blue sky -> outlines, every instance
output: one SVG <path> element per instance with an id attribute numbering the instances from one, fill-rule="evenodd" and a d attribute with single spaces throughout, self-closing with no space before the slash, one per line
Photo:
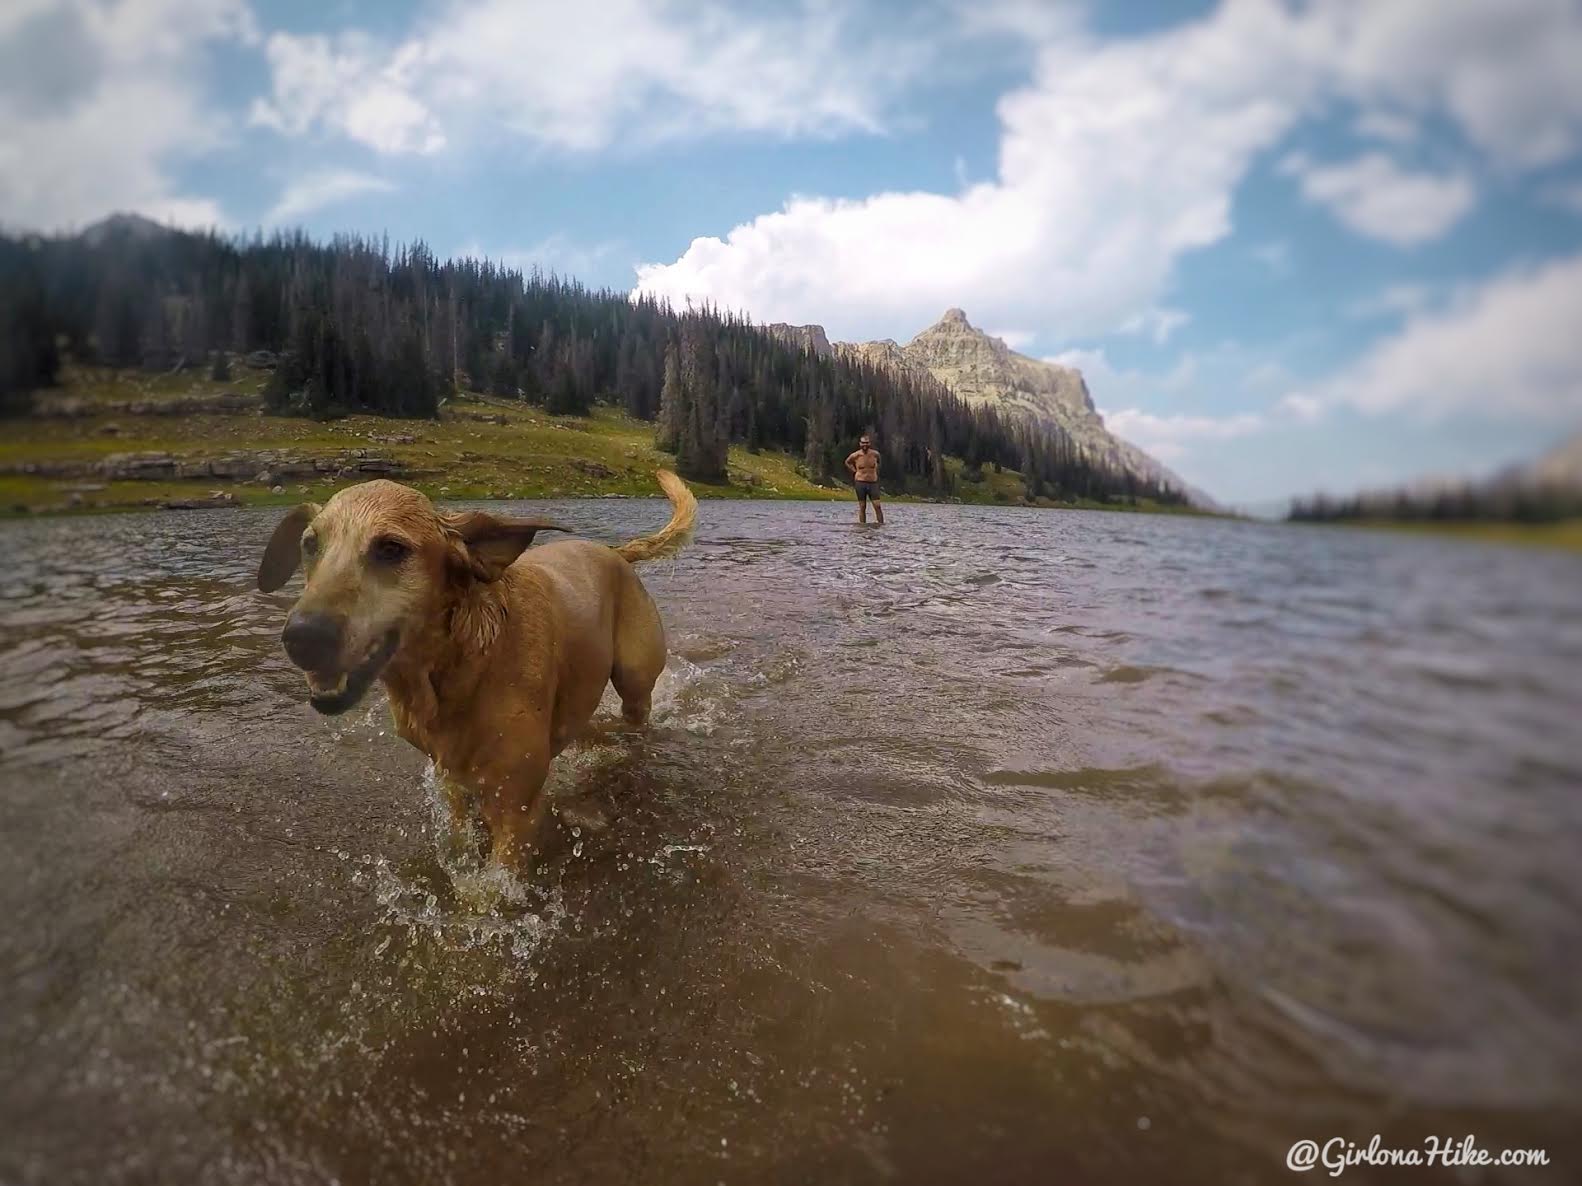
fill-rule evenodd
<path id="1" fill-rule="evenodd" d="M 0 220 L 12 227 L 71 228 L 124 208 L 183 224 L 366 232 L 568 272 L 594 284 L 711 300 L 768 320 L 822 323 L 834 339 L 908 338 L 952 305 L 1023 352 L 1080 366 L 1109 424 L 1224 501 L 1250 506 L 1317 489 L 1340 491 L 1449 472 L 1480 472 L 1539 453 L 1582 421 L 1582 0 L 1345 0 L 1071 4 L 1040 0 L 716 4 L 644 0 L 267 3 L 242 0 L 11 0 L 0 14 Z"/>

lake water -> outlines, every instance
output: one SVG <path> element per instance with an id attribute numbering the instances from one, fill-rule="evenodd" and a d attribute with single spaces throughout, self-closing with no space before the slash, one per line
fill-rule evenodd
<path id="1" fill-rule="evenodd" d="M 1548 1171 L 1347 1170 L 1345 1181 L 1577 1181 L 1582 1173 L 1582 557 L 1365 532 L 1158 517 L 897 504 L 884 530 L 854 528 L 848 505 L 703 503 L 698 540 L 680 559 L 644 569 L 673 642 L 651 733 L 562 757 L 551 786 L 612 818 L 608 830 L 569 835 L 526 887 L 449 863 L 427 762 L 395 736 L 378 695 L 344 718 L 317 717 L 277 641 L 296 583 L 275 597 L 252 590 L 255 562 L 279 512 L 225 511 L 0 524 L 0 1182 L 13 1183 L 957 1182 L 1250 1183 L 1290 1181 L 1285 1152 L 1299 1138 L 1418 1147 L 1431 1135 L 1547 1150 Z M 617 541 L 662 523 L 660 503 L 536 503 L 595 538 Z"/>

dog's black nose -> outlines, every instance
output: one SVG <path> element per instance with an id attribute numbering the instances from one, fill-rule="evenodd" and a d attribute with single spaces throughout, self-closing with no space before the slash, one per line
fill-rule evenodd
<path id="1" fill-rule="evenodd" d="M 344 623 L 340 618 L 328 614 L 307 611 L 291 613 L 282 634 L 283 645 L 292 662 L 302 669 L 310 671 L 329 671 L 335 667 L 341 650 Z"/>

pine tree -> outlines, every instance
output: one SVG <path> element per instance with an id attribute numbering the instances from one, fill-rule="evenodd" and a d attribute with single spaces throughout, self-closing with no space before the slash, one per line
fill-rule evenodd
<path id="1" fill-rule="evenodd" d="M 727 441 L 722 439 L 720 430 L 719 398 L 713 344 L 695 321 L 687 325 L 681 351 L 681 387 L 685 394 L 685 420 L 682 426 L 677 454 L 677 473 L 697 481 L 714 482 L 726 480 Z"/>
<path id="2" fill-rule="evenodd" d="M 747 448 L 750 453 L 757 454 L 761 452 L 764 444 L 760 421 L 757 410 L 756 400 L 747 400 L 746 404 L 745 413 L 746 422 L 745 433 Z"/>
<path id="3" fill-rule="evenodd" d="M 502 350 L 494 360 L 491 370 L 491 376 L 488 387 L 490 393 L 499 396 L 515 398 L 518 394 L 517 375 L 517 364 L 508 352 Z"/>
<path id="4" fill-rule="evenodd" d="M 656 447 L 673 454 L 680 446 L 681 429 L 686 413 L 686 397 L 682 387 L 679 358 L 676 345 L 673 341 L 665 350 L 664 379 L 660 394 L 659 410 L 656 425 Z"/>
<path id="5" fill-rule="evenodd" d="M 130 282 L 113 276 L 99 290 L 94 332 L 97 360 L 106 365 L 116 367 L 136 366 L 141 363 L 141 326 L 134 293 Z"/>
<path id="6" fill-rule="evenodd" d="M 1029 434 L 1021 440 L 1017 467 L 1022 476 L 1025 496 L 1029 501 L 1041 496 L 1042 486 Z"/>
<path id="7" fill-rule="evenodd" d="M 556 368 L 559 362 L 558 343 L 552 323 L 545 320 L 534 348 L 536 388 L 547 393 L 553 389 Z"/>
<path id="8" fill-rule="evenodd" d="M 823 391 L 819 390 L 813 397 L 809 416 L 804 461 L 809 479 L 819 485 L 825 484 L 830 476 L 831 468 L 830 452 L 833 440 L 833 411 L 830 401 Z"/>
<path id="9" fill-rule="evenodd" d="M 44 287 L 31 251 L 26 247 L 0 240 L 0 416 L 22 415 L 32 407 L 31 391 L 54 384 L 60 363 L 54 321 L 49 312 Z"/>
<path id="10" fill-rule="evenodd" d="M 557 415 L 585 415 L 588 409 L 578 389 L 575 373 L 569 366 L 560 369 L 555 377 L 546 401 L 546 409 L 549 413 Z"/>

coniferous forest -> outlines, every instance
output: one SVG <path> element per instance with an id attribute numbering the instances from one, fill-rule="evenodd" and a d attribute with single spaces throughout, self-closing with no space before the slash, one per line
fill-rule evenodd
<path id="1" fill-rule="evenodd" d="M 678 472 L 700 482 L 724 480 L 728 446 L 790 450 L 816 482 L 845 474 L 842 461 L 860 432 L 872 432 L 886 459 L 886 485 L 923 494 L 948 495 L 953 481 L 944 459 L 1020 471 L 1032 498 L 1179 501 L 1179 495 L 1090 460 L 1060 429 L 969 406 L 929 376 L 894 373 L 839 355 L 821 358 L 733 315 L 710 308 L 675 310 L 662 302 L 470 259 L 440 261 L 422 242 L 403 247 L 349 236 L 318 244 L 299 233 L 237 239 L 172 231 L 126 218 L 71 238 L 0 237 L 0 412 L 25 413 L 32 390 L 50 385 L 64 361 L 161 371 L 198 366 L 223 379 L 231 358 L 263 359 L 273 366 L 265 404 L 275 414 L 331 417 L 353 411 L 400 417 L 433 417 L 456 388 L 527 401 L 555 414 L 583 415 L 602 402 L 654 423 L 659 447 L 675 453 Z"/>
<path id="2" fill-rule="evenodd" d="M 1453 484 L 1430 490 L 1399 490 L 1364 493 L 1345 497 L 1319 495 L 1294 500 L 1287 517 L 1293 522 L 1349 522 L 1462 523 L 1490 522 L 1553 523 L 1582 516 L 1582 492 L 1573 483 L 1545 483 L 1518 476 L 1487 481 Z"/>

